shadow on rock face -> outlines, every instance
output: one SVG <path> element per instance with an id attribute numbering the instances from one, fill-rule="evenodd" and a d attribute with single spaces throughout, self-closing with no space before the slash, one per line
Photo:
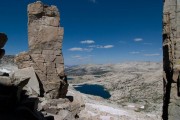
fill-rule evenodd
<path id="1" fill-rule="evenodd" d="M 68 98 L 70 102 L 73 102 L 74 98 L 73 96 L 66 96 L 67 100 Z"/>
<path id="2" fill-rule="evenodd" d="M 26 85 L 29 80 L 29 78 L 25 79 L 23 80 L 25 81 L 18 82 L 14 84 L 8 83 L 0 83 L 0 112 L 1 120 L 54 120 L 53 116 L 50 116 L 46 118 L 43 115 L 43 114 L 37 111 L 38 101 L 39 103 L 38 98 L 32 98 L 26 95 L 26 91 L 22 90 L 22 88 Z"/>
<path id="3" fill-rule="evenodd" d="M 5 50 L 4 49 L 0 49 L 0 60 L 5 54 Z"/>

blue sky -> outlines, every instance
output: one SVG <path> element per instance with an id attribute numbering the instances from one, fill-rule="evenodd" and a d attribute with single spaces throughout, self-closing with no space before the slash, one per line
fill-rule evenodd
<path id="1" fill-rule="evenodd" d="M 162 32 L 162 0 L 153 0 L 149 1 L 145 0 L 42 0 L 43 3 L 57 5 L 60 11 L 61 17 L 60 25 L 64 27 L 65 33 L 63 43 L 63 52 L 66 65 L 83 64 L 116 63 L 128 61 L 162 61 L 162 40 L 161 36 Z M 6 0 L 1 0 L 0 9 L 0 32 L 5 32 L 8 36 L 9 39 L 5 47 L 6 51 L 6 54 L 17 54 L 20 52 L 28 50 L 27 27 L 27 4 L 36 1 L 34 0 L 13 0 L 10 2 Z"/>

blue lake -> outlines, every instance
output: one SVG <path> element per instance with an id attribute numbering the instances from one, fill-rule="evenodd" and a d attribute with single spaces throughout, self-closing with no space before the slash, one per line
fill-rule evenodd
<path id="1" fill-rule="evenodd" d="M 74 78 L 67 77 L 67 80 L 74 80 Z"/>
<path id="2" fill-rule="evenodd" d="M 82 93 L 93 95 L 103 97 L 101 98 L 107 99 L 111 97 L 110 93 L 104 89 L 104 87 L 100 85 L 92 85 L 88 84 L 85 84 L 81 85 L 74 85 L 74 88 L 78 91 Z"/>

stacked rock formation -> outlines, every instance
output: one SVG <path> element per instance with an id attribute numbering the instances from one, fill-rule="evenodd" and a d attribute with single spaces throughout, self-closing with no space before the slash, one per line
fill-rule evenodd
<path id="1" fill-rule="evenodd" d="M 163 116 L 162 116 L 164 120 L 179 120 L 180 116 L 180 1 L 178 0 L 164 0 L 163 19 L 163 49 L 164 73 L 163 77 L 164 83 L 164 99 L 163 112 Z"/>
<path id="2" fill-rule="evenodd" d="M 39 102 L 37 98 L 33 98 L 29 96 L 26 95 L 24 90 L 23 89 L 28 83 L 30 79 L 29 77 L 15 77 L 14 75 L 10 76 L 8 73 L 3 73 L 3 75 L 1 70 L 0 79 L 0 112 L 1 120 L 43 120 L 48 120 L 49 115 L 46 119 L 38 110 L 37 112 L 38 102 Z M 0 59 L 2 58 L 5 53 L 5 51 L 6 50 L 2 49 L 7 41 L 7 37 L 4 33 L 0 33 Z"/>
<path id="3" fill-rule="evenodd" d="M 33 67 L 35 71 L 40 83 L 41 91 L 40 90 L 41 95 L 44 95 L 49 98 L 57 98 L 61 97 L 62 98 L 66 96 L 68 85 L 66 76 L 64 73 L 64 64 L 62 52 L 62 42 L 63 38 L 64 30 L 60 25 L 59 20 L 60 22 L 60 15 L 56 6 L 48 6 L 39 1 L 36 2 L 28 5 L 28 34 L 29 48 L 29 52 L 18 55 L 15 60 L 18 65 L 19 68 Z"/>

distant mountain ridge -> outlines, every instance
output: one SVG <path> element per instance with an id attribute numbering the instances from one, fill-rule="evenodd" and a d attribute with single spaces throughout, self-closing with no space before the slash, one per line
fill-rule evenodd
<path id="1" fill-rule="evenodd" d="M 121 71 L 123 69 L 127 69 L 125 70 L 129 71 L 146 70 L 144 71 L 148 70 L 144 68 L 148 68 L 149 70 L 158 69 L 158 67 L 162 66 L 162 63 L 160 62 L 124 62 L 126 63 L 109 64 L 91 64 L 79 65 L 69 66 L 65 66 L 65 72 L 67 75 L 74 76 L 91 75 L 102 75 L 109 72 L 114 72 L 112 71 L 116 72 L 120 70 Z"/>

